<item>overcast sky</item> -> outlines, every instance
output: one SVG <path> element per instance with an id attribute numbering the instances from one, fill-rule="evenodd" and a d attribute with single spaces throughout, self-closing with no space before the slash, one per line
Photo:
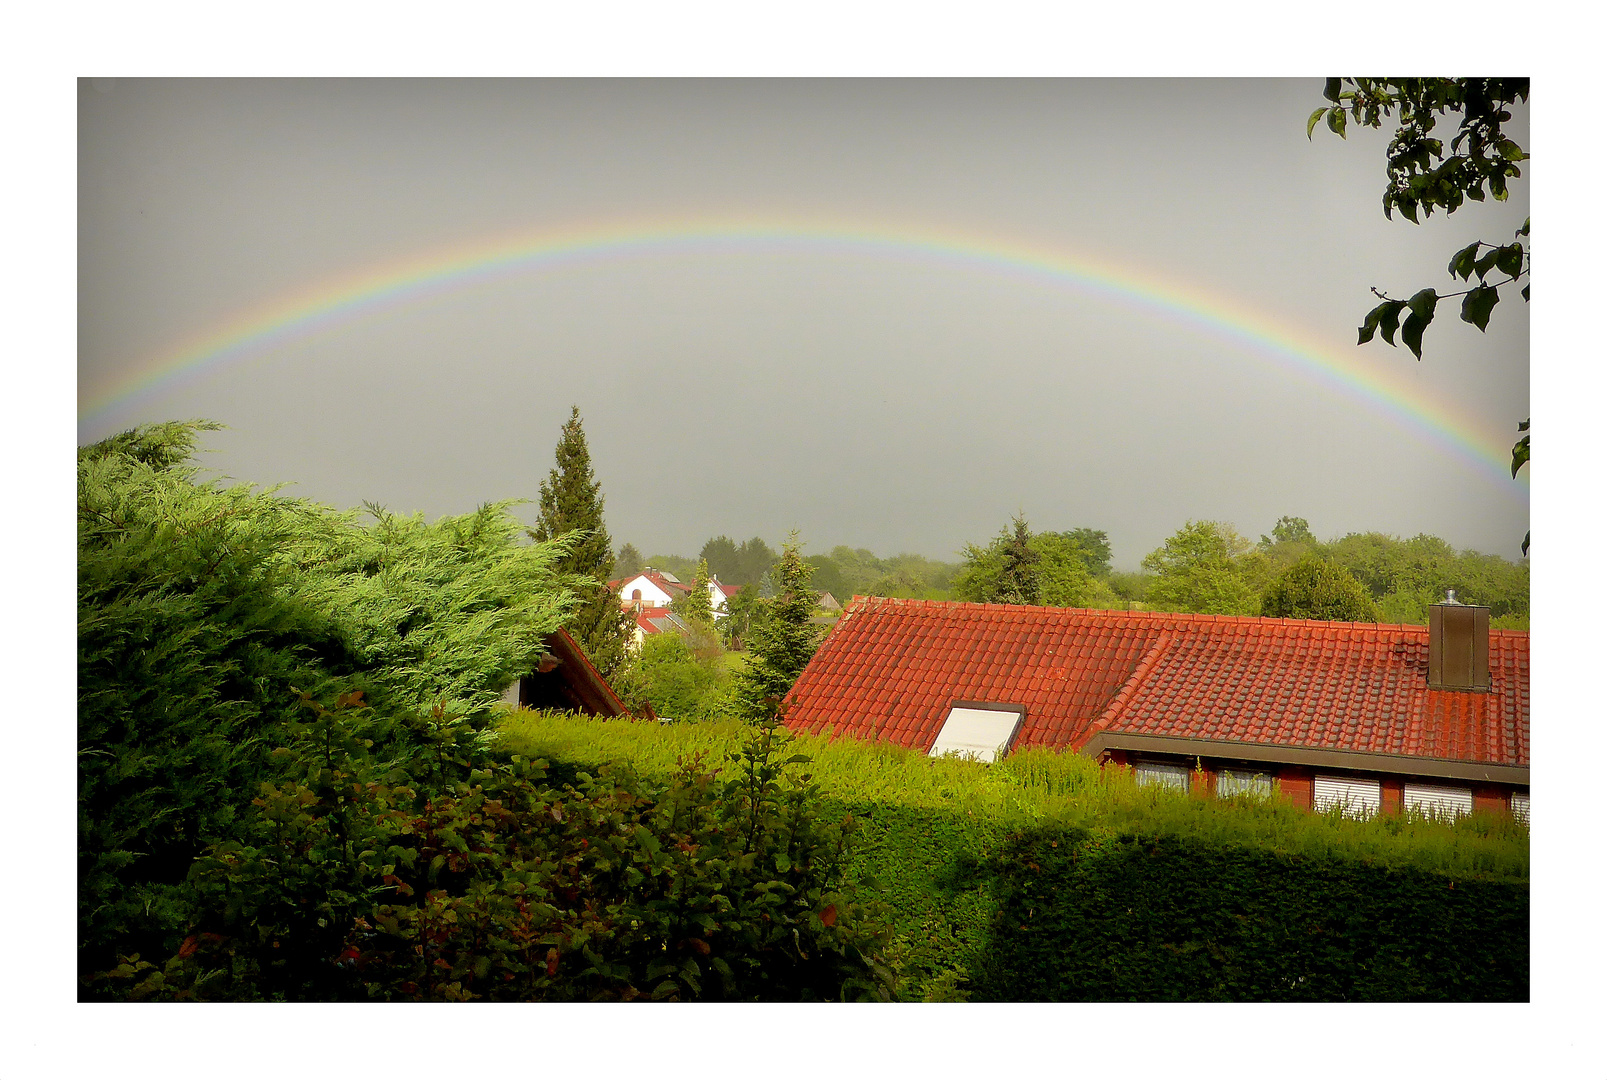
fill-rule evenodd
<path id="1" fill-rule="evenodd" d="M 1322 100 L 1316 78 L 1297 80 L 320 82 L 84 80 L 79 87 L 79 441 L 90 441 L 141 422 L 205 416 L 229 426 L 206 439 L 208 468 L 342 507 L 369 501 L 434 517 L 500 498 L 535 498 L 571 403 L 580 406 L 616 545 L 691 556 L 713 534 L 778 542 L 795 527 L 812 553 L 840 544 L 949 559 L 1023 512 L 1035 529 L 1104 528 L 1128 569 L 1190 517 L 1226 520 L 1254 539 L 1283 514 L 1303 515 L 1322 538 L 1353 531 L 1434 532 L 1455 544 L 1515 557 L 1528 524 L 1527 485 L 1474 466 L 1414 424 L 1246 341 L 1165 312 L 972 260 L 901 257 L 839 245 L 660 249 L 487 281 L 283 338 L 98 408 L 133 376 L 167 367 L 200 335 L 360 275 L 506 239 L 740 219 L 867 235 L 968 238 L 976 245 L 1115 267 L 1134 280 L 1169 283 L 1259 326 L 1280 326 L 1362 378 L 1381 377 L 1446 410 L 1497 459 L 1529 412 L 1529 312 L 1512 295 L 1482 335 L 1445 310 L 1426 336 L 1424 361 L 1379 342 L 1357 348 L 1354 334 L 1375 285 L 1403 297 L 1425 286 L 1446 287 L 1449 254 L 1474 239 L 1505 240 L 1528 213 L 1527 179 L 1506 205 L 1475 205 L 1417 226 L 1381 215 L 1385 133 L 1305 136 L 1304 119 Z M 1527 114 L 1513 131 L 1528 146 Z"/>

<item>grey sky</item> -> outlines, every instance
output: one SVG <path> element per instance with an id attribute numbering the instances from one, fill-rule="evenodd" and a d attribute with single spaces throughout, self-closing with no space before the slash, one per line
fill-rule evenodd
<path id="1" fill-rule="evenodd" d="M 581 409 L 616 543 L 692 555 L 711 534 L 779 539 L 796 526 L 813 552 L 839 543 L 951 559 L 963 541 L 989 538 L 1019 509 L 1037 529 L 1104 528 L 1128 568 L 1190 517 L 1228 520 L 1253 539 L 1283 513 L 1306 516 L 1320 537 L 1356 530 L 1439 534 L 1455 544 L 1513 556 L 1528 525 L 1527 486 L 1477 471 L 1384 413 L 1246 349 L 1142 310 L 961 265 L 800 252 L 649 257 L 493 282 L 312 334 L 80 418 L 81 442 L 148 420 L 206 416 L 231 428 L 208 438 L 208 467 L 344 507 L 368 500 L 434 517 L 498 498 L 534 497 L 571 402 Z M 1295 328 L 1366 372 L 1383 371 L 1456 410 L 1498 455 L 1528 412 L 1528 310 L 1503 302 L 1483 336 L 1445 311 L 1427 336 L 1424 361 L 1385 345 L 1353 346 L 1371 284 L 1402 294 L 1445 284 L 1450 252 L 1474 239 L 1504 240 L 1529 212 L 1527 179 L 1507 205 L 1475 205 L 1416 227 L 1380 213 L 1385 133 L 1303 134 L 1321 79 L 1286 81 L 100 82 L 80 84 L 80 406 L 233 316 L 355 273 L 502 235 L 737 215 L 991 237 L 1165 276 Z"/>

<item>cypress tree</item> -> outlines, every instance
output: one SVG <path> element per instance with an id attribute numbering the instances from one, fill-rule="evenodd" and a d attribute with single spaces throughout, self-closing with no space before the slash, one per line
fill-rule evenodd
<path id="1" fill-rule="evenodd" d="M 570 419 L 564 424 L 556 450 L 556 464 L 540 487 L 538 520 L 528 533 L 536 541 L 546 541 L 573 530 L 581 532 L 570 552 L 555 568 L 582 579 L 577 588 L 579 603 L 565 627 L 604 676 L 608 676 L 624 662 L 630 629 L 617 597 L 606 585 L 615 568 L 612 547 L 603 519 L 603 499 L 600 482 L 595 479 L 578 407 L 573 405 Z"/>
<path id="2" fill-rule="evenodd" d="M 817 597 L 809 583 L 814 569 L 801 558 L 795 534 L 787 539 L 779 563 L 771 570 L 778 592 L 774 599 L 765 603 L 768 610 L 764 618 L 755 622 L 751 634 L 750 661 L 737 675 L 737 695 L 740 714 L 748 719 L 760 722 L 773 713 L 768 699 L 783 697 L 790 689 L 821 643 L 821 628 L 809 622 L 816 610 Z"/>

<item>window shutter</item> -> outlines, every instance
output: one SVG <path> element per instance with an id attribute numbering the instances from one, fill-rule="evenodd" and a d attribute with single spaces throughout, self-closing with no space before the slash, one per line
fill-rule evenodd
<path id="1" fill-rule="evenodd" d="M 1530 822 L 1530 793 L 1518 793 L 1514 792 L 1511 797 L 1510 807 L 1514 817 L 1526 824 Z"/>
<path id="2" fill-rule="evenodd" d="M 1471 789 L 1412 783 L 1406 783 L 1403 792 L 1403 806 L 1408 811 L 1415 810 L 1428 816 L 1450 819 L 1463 814 L 1471 814 L 1473 810 L 1473 794 Z"/>
<path id="3" fill-rule="evenodd" d="M 1318 775 L 1314 779 L 1313 809 L 1322 812 L 1341 806 L 1347 816 L 1364 817 L 1376 813 L 1381 806 L 1381 787 L 1378 781 Z"/>
<path id="4" fill-rule="evenodd" d="M 1140 762 L 1135 765 L 1135 781 L 1142 786 L 1153 785 L 1185 793 L 1189 790 L 1191 769 L 1184 765 L 1150 762 Z"/>

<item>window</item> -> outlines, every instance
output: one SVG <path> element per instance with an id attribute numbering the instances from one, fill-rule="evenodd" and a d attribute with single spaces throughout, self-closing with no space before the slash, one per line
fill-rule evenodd
<path id="1" fill-rule="evenodd" d="M 1229 797 L 1239 795 L 1246 795 L 1258 798 L 1269 798 L 1273 791 L 1273 777 L 1269 773 L 1251 770 L 1225 769 L 1217 775 L 1216 792 L 1219 797 Z"/>
<path id="2" fill-rule="evenodd" d="M 1411 783 L 1405 783 L 1403 795 L 1403 808 L 1409 812 L 1415 811 L 1430 817 L 1453 819 L 1458 815 L 1473 813 L 1473 794 L 1471 789 Z"/>
<path id="3" fill-rule="evenodd" d="M 1017 733 L 1024 717 L 1024 709 L 1018 706 L 971 703 L 956 703 L 950 710 L 928 756 L 935 757 L 951 754 L 984 762 L 991 763 L 1006 752 Z"/>
<path id="4" fill-rule="evenodd" d="M 1510 804 L 1512 815 L 1527 825 L 1530 821 L 1530 796 L 1528 792 L 1514 792 L 1511 796 Z"/>
<path id="5" fill-rule="evenodd" d="M 1378 781 L 1318 775 L 1314 779 L 1313 809 L 1320 812 L 1341 808 L 1346 816 L 1363 817 L 1370 816 L 1379 810 L 1381 802 L 1381 787 Z"/>
<path id="6" fill-rule="evenodd" d="M 1185 793 L 1189 790 L 1191 771 L 1187 765 L 1157 762 L 1140 761 L 1134 764 L 1135 781 L 1141 786 L 1153 786 Z"/>

